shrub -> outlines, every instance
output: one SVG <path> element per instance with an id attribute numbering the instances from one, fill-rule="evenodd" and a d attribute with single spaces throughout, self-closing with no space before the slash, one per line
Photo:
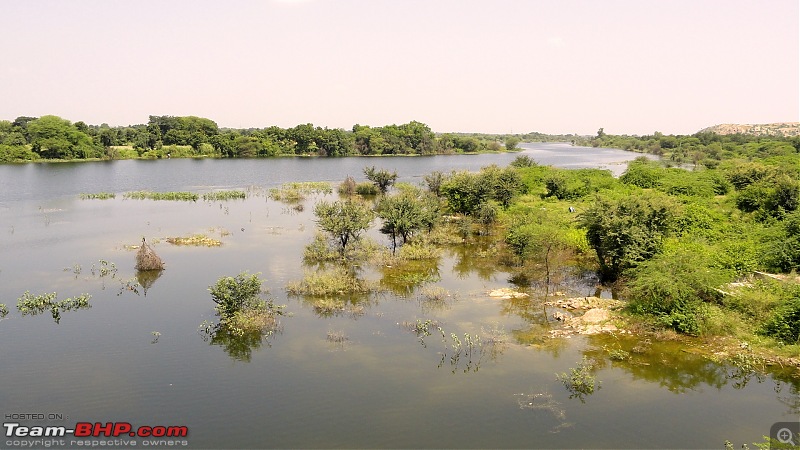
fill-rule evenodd
<path id="1" fill-rule="evenodd" d="M 250 274 L 243 272 L 234 277 L 224 277 L 219 279 L 214 285 L 208 288 L 213 300 L 217 305 L 216 309 L 218 313 L 223 319 L 227 319 L 233 316 L 236 312 L 257 306 L 260 299 L 262 281 L 259 278 L 257 274 Z"/>
<path id="2" fill-rule="evenodd" d="M 796 288 L 793 293 L 776 308 L 773 314 L 770 318 L 762 327 L 760 331 L 763 334 L 779 340 L 787 344 L 796 344 L 800 343 L 800 289 Z"/>
<path id="3" fill-rule="evenodd" d="M 345 180 L 340 184 L 338 188 L 338 192 L 340 195 L 350 197 L 356 193 L 356 182 L 351 176 L 347 176 Z"/>
<path id="4" fill-rule="evenodd" d="M 362 196 L 373 196 L 379 194 L 379 188 L 372 183 L 368 182 L 360 182 L 355 187 L 355 193 Z"/>
<path id="5" fill-rule="evenodd" d="M 372 289 L 369 283 L 363 280 L 356 278 L 352 273 L 340 266 L 335 267 L 324 271 L 310 272 L 306 272 L 302 280 L 288 283 L 286 289 L 290 294 L 297 295 L 328 296 L 355 293 L 369 293 Z"/>

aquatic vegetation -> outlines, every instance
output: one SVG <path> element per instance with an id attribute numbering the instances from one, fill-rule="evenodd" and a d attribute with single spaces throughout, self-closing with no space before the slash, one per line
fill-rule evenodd
<path id="1" fill-rule="evenodd" d="M 123 199 L 149 200 L 166 201 L 191 201 L 196 202 L 199 198 L 199 194 L 188 192 L 162 192 L 140 191 L 134 191 L 132 192 L 127 192 L 123 195 Z"/>
<path id="2" fill-rule="evenodd" d="M 325 339 L 329 342 L 337 344 L 344 344 L 350 340 L 343 331 L 328 331 Z"/>
<path id="3" fill-rule="evenodd" d="M 247 193 L 245 191 L 237 190 L 225 190 L 223 191 L 216 191 L 208 193 L 204 193 L 201 198 L 205 201 L 224 201 L 238 199 L 244 199 L 247 197 Z"/>
<path id="4" fill-rule="evenodd" d="M 115 277 L 118 270 L 115 264 L 111 262 L 104 260 L 99 260 L 99 266 L 92 265 L 91 270 L 92 275 L 98 274 L 100 278 L 105 277 L 109 275 L 113 278 Z M 78 265 L 76 274 L 80 273 L 80 268 Z"/>
<path id="5" fill-rule="evenodd" d="M 584 397 L 591 395 L 600 387 L 595 384 L 599 384 L 592 372 L 594 365 L 584 356 L 582 360 L 576 368 L 571 368 L 569 374 L 566 373 L 556 374 L 556 378 L 563 383 L 568 392 L 570 392 L 570 398 L 579 398 L 583 404 L 585 401 Z"/>
<path id="6" fill-rule="evenodd" d="M 304 201 L 309 195 L 316 194 L 322 194 L 327 195 L 333 192 L 330 182 L 293 182 L 289 183 L 285 183 L 279 188 L 273 188 L 269 190 L 268 196 L 273 200 L 286 203 L 294 203 Z"/>
<path id="7" fill-rule="evenodd" d="M 215 308 L 220 318 L 220 323 L 214 326 L 211 335 L 221 332 L 233 337 L 242 337 L 256 334 L 260 335 L 270 334 L 276 329 L 278 324 L 276 316 L 283 315 L 284 306 L 274 304 L 273 300 L 265 300 L 261 298 L 262 290 L 262 281 L 257 274 L 250 274 L 243 272 L 234 277 L 224 277 L 219 279 L 209 290 L 213 300 L 216 304 Z"/>
<path id="8" fill-rule="evenodd" d="M 0 318 L 2 318 L 6 317 L 9 313 L 9 311 L 6 305 L 1 303 L 0 304 Z"/>
<path id="9" fill-rule="evenodd" d="M 115 193 L 102 192 L 98 193 L 80 193 L 80 199 L 95 199 L 102 200 L 113 199 L 117 196 Z"/>
<path id="10" fill-rule="evenodd" d="M 348 294 L 369 293 L 375 289 L 372 283 L 355 277 L 351 272 L 340 266 L 334 268 L 316 272 L 306 271 L 303 279 L 298 281 L 292 281 L 286 285 L 287 292 L 293 295 L 300 295 L 323 296 Z"/>
<path id="11" fill-rule="evenodd" d="M 355 193 L 361 196 L 373 196 L 379 194 L 379 189 L 373 184 L 369 182 L 361 182 L 356 184 L 355 189 Z"/>
<path id="12" fill-rule="evenodd" d="M 153 344 L 157 343 L 161 335 L 161 333 L 157 331 L 152 331 L 151 334 L 154 338 L 151 342 L 151 344 Z"/>
<path id="13" fill-rule="evenodd" d="M 197 234 L 192 236 L 182 237 L 170 237 L 166 238 L 167 242 L 174 245 L 185 246 L 196 246 L 215 247 L 223 245 L 220 240 L 214 239 L 202 234 Z"/>
<path id="14" fill-rule="evenodd" d="M 17 309 L 23 316 L 28 315 L 37 315 L 49 310 L 55 322 L 59 324 L 62 312 L 91 308 L 89 301 L 92 295 L 86 294 L 82 294 L 79 296 L 58 301 L 56 292 L 37 295 L 32 295 L 28 290 L 17 300 Z"/>

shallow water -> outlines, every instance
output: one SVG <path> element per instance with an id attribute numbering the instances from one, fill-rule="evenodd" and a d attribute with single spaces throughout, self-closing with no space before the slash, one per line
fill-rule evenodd
<path id="1" fill-rule="evenodd" d="M 627 362 L 609 361 L 605 348 L 631 349 L 640 343 L 627 338 L 600 337 L 542 340 L 538 336 L 550 326 L 538 296 L 525 300 L 496 300 L 486 295 L 489 289 L 509 286 L 509 275 L 481 261 L 480 252 L 456 248 L 446 251 L 431 271 L 452 296 L 442 303 L 425 302 L 414 287 L 405 289 L 393 271 L 366 268 L 363 275 L 393 290 L 354 301 L 362 307 L 328 317 L 317 313 L 307 299 L 286 296 L 284 285 L 303 276 L 302 249 L 315 234 L 311 199 L 302 213 L 259 195 L 231 202 L 178 202 L 123 200 L 121 192 L 136 190 L 190 190 L 201 193 L 216 188 L 272 187 L 287 181 L 341 181 L 348 174 L 358 178 L 365 164 L 396 169 L 403 180 L 415 182 L 431 170 L 476 169 L 492 163 L 507 164 L 517 155 L 496 155 L 328 159 L 116 161 L 107 163 L 0 165 L 0 300 L 12 311 L 0 324 L 0 413 L 64 414 L 64 420 L 45 424 L 70 426 L 77 422 L 125 421 L 135 425 L 188 425 L 188 443 L 195 448 L 329 447 L 503 447 L 720 448 L 726 438 L 737 444 L 760 441 L 774 422 L 797 420 L 798 386 L 768 378 L 743 380 L 734 370 L 662 343 L 645 346 Z M 275 301 L 292 314 L 281 319 L 280 331 L 259 345 L 226 347 L 204 339 L 197 326 L 216 319 L 207 288 L 219 278 L 245 271 L 260 272 Z M 619 162 L 639 155 L 605 149 L 585 149 L 547 144 L 532 146 L 526 152 L 543 163 L 571 167 L 623 167 Z M 22 317 L 15 307 L 17 298 L 28 289 L 33 293 L 57 292 L 60 299 L 86 292 L 92 295 L 90 309 L 65 312 L 57 325 L 49 314 Z M 139 243 L 144 235 L 168 264 L 162 275 L 138 294 L 123 288 L 134 276 L 134 253 L 123 246 Z M 583 399 L 571 397 L 554 375 L 576 366 L 583 356 L 598 360 L 599 390 Z M 454 357 L 450 334 L 503 335 L 506 343 Z M 224 244 L 217 248 L 173 247 L 162 239 L 194 233 L 218 236 Z M 435 334 L 421 341 L 407 326 L 419 320 L 436 320 L 446 333 L 446 344 Z M 595 293 L 592 277 L 556 287 L 580 296 Z M 79 200 L 79 192 L 117 192 L 113 200 Z M 100 277 L 101 259 L 113 263 L 116 271 Z M 345 342 L 329 342 L 328 333 L 346 337 Z"/>

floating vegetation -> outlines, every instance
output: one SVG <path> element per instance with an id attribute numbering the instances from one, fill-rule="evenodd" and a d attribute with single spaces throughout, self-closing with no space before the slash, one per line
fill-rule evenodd
<path id="1" fill-rule="evenodd" d="M 154 338 L 151 342 L 151 344 L 153 344 L 157 343 L 161 335 L 161 333 L 157 331 L 152 331 L 151 334 L 152 336 L 153 334 Z"/>
<path id="2" fill-rule="evenodd" d="M 222 242 L 216 239 L 214 239 L 202 234 L 197 234 L 186 237 L 170 237 L 166 238 L 167 242 L 174 245 L 185 246 L 197 246 L 214 247 L 221 246 Z"/>
<path id="3" fill-rule="evenodd" d="M 113 262 L 109 262 L 105 260 L 99 260 L 99 265 L 96 267 L 94 263 L 91 268 L 91 272 L 93 276 L 97 275 L 101 278 L 111 275 L 111 279 L 115 277 L 118 270 L 116 266 Z M 80 273 L 80 268 L 78 265 L 78 271 L 76 274 Z"/>
<path id="4" fill-rule="evenodd" d="M 24 315 L 37 315 L 49 309 L 55 322 L 59 324 L 62 312 L 91 308 L 89 301 L 91 297 L 89 294 L 82 294 L 79 296 L 57 301 L 57 293 L 49 293 L 37 295 L 32 295 L 28 290 L 17 300 L 17 309 Z"/>
<path id="5" fill-rule="evenodd" d="M 76 263 L 71 267 L 67 267 L 62 270 L 66 271 L 64 272 L 71 271 L 74 273 L 76 278 L 82 272 L 82 268 L 81 265 Z"/>
<path id="6" fill-rule="evenodd" d="M 1 303 L 0 304 L 0 318 L 2 318 L 6 317 L 9 313 L 9 311 L 6 305 Z"/>
<path id="7" fill-rule="evenodd" d="M 323 271 L 314 272 L 306 271 L 303 279 L 299 281 L 294 281 L 287 284 L 286 289 L 290 294 L 297 295 L 326 296 L 333 295 L 367 293 L 371 292 L 374 288 L 371 283 L 356 277 L 346 269 L 337 266 L 337 267 Z"/>
<path id="8" fill-rule="evenodd" d="M 134 191 L 123 194 L 123 199 L 150 200 L 177 201 L 192 201 L 196 202 L 199 198 L 199 194 L 188 192 L 162 192 L 140 191 Z"/>
<path id="9" fill-rule="evenodd" d="M 331 317 L 346 314 L 355 319 L 364 315 L 365 313 L 365 307 L 361 304 L 355 304 L 349 303 L 342 299 L 325 297 L 315 299 L 312 304 L 315 313 L 321 317 Z"/>
<path id="10" fill-rule="evenodd" d="M 323 194 L 327 195 L 333 192 L 330 182 L 292 182 L 290 183 L 285 183 L 279 188 L 273 188 L 269 190 L 269 198 L 276 201 L 287 203 L 294 203 L 304 201 L 309 195 L 316 194 Z"/>
<path id="11" fill-rule="evenodd" d="M 439 286 L 423 286 L 419 292 L 419 300 L 424 312 L 425 311 L 436 310 L 441 310 L 449 308 L 450 302 L 456 298 L 446 289 Z"/>
<path id="12" fill-rule="evenodd" d="M 582 403 L 585 403 L 585 397 L 591 395 L 595 392 L 597 382 L 592 372 L 595 365 L 584 356 L 582 360 L 576 368 L 571 368 L 569 374 L 566 373 L 556 374 L 557 379 L 562 383 L 570 394 L 570 398 L 576 398 L 580 399 Z"/>
<path id="13" fill-rule="evenodd" d="M 139 295 L 139 289 L 141 286 L 136 278 L 132 278 L 128 280 L 120 280 L 121 285 L 120 290 L 117 294 L 117 296 L 121 296 L 124 292 L 132 292 L 137 295 Z M 157 273 L 161 274 L 161 271 L 145 271 L 139 273 L 146 273 L 150 272 Z"/>
<path id="14" fill-rule="evenodd" d="M 137 252 L 135 269 L 139 271 L 164 270 L 164 263 L 151 247 L 146 242 L 143 237 L 141 246 Z"/>
<path id="15" fill-rule="evenodd" d="M 216 191 L 208 193 L 204 193 L 201 198 L 206 201 L 223 201 L 239 199 L 244 199 L 248 196 L 245 191 L 235 190 L 227 190 L 223 191 Z"/>
<path id="16" fill-rule="evenodd" d="M 80 199 L 94 199 L 101 200 L 114 199 L 117 195 L 114 193 L 101 192 L 99 193 L 80 193 Z"/>

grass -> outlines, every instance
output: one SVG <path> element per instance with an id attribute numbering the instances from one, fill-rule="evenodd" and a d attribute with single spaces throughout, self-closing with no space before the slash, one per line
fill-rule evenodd
<path id="1" fill-rule="evenodd" d="M 80 193 L 80 199 L 94 199 L 101 200 L 114 199 L 117 195 L 113 193 L 103 192 L 98 193 Z"/>
<path id="2" fill-rule="evenodd" d="M 202 199 L 206 201 L 224 201 L 238 199 L 244 199 L 248 196 L 245 191 L 235 190 L 226 190 L 224 191 L 217 191 L 203 194 Z"/>
<path id="3" fill-rule="evenodd" d="M 216 239 L 211 238 L 203 234 L 197 234 L 186 237 L 170 237 L 166 238 L 167 242 L 174 245 L 185 246 L 197 246 L 214 247 L 221 246 L 222 242 Z"/>
<path id="4" fill-rule="evenodd" d="M 374 289 L 369 282 L 357 278 L 344 268 L 338 266 L 324 271 L 314 272 L 306 271 L 303 279 L 298 281 L 294 281 L 287 284 L 286 289 L 290 294 L 297 295 L 326 296 L 359 293 L 369 293 Z"/>
<path id="5" fill-rule="evenodd" d="M 196 201 L 200 198 L 198 194 L 189 192 L 162 192 L 140 191 L 134 191 L 123 194 L 123 198 L 127 199 L 167 201 Z"/>
<path id="6" fill-rule="evenodd" d="M 290 183 L 285 183 L 279 188 L 273 188 L 269 190 L 268 196 L 273 200 L 286 203 L 293 203 L 300 202 L 306 199 L 308 195 L 315 194 L 331 194 L 333 190 L 329 182 L 294 182 Z"/>

